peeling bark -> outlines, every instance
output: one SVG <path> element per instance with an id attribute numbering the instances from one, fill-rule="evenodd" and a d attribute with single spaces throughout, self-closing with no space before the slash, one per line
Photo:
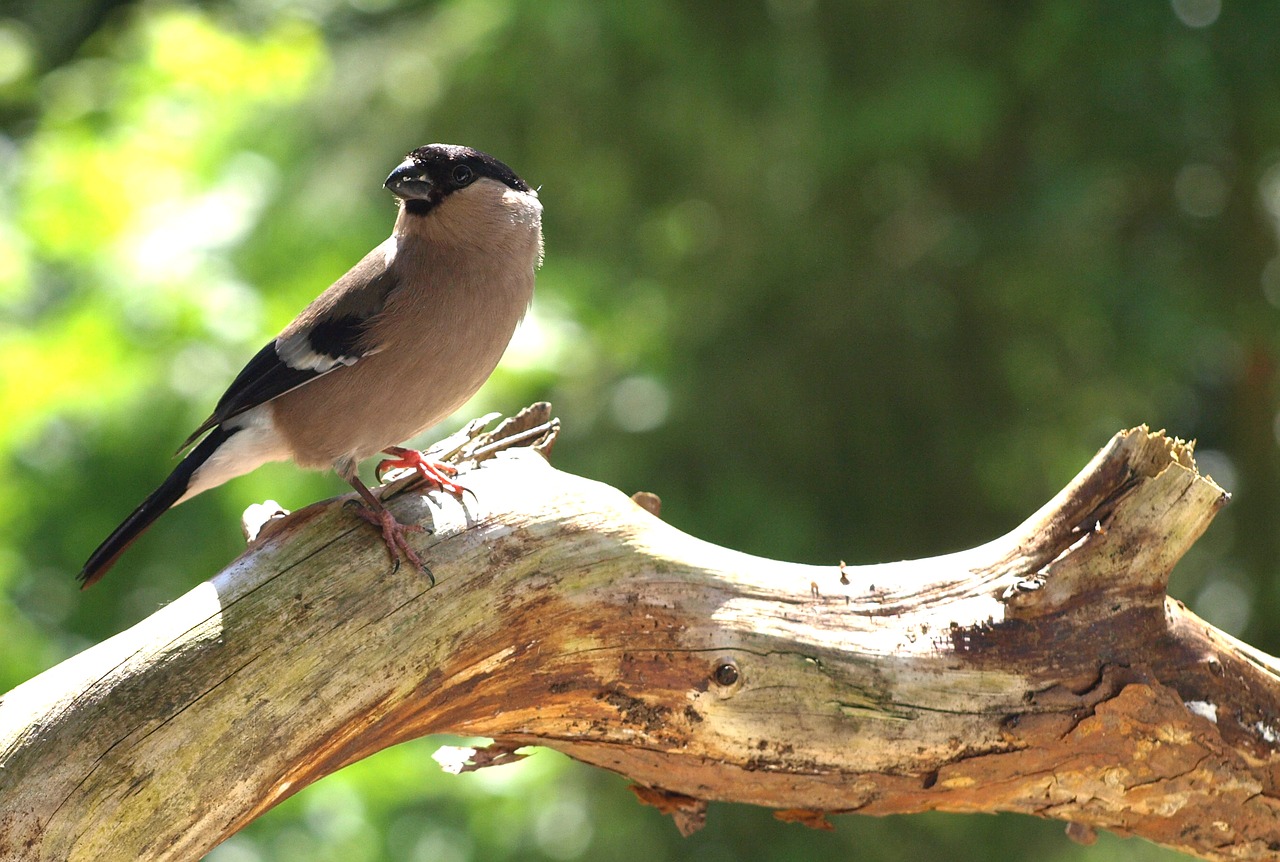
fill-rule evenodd
<path id="1" fill-rule="evenodd" d="M 707 801 L 732 800 L 779 808 L 778 817 L 825 829 L 830 812 L 1013 811 L 1068 821 L 1075 840 L 1089 841 L 1095 828 L 1135 835 L 1209 859 L 1280 859 L 1280 663 L 1202 622 L 1165 593 L 1169 571 L 1228 499 L 1224 491 L 1195 471 L 1190 445 L 1140 428 L 1118 434 L 1065 490 L 1011 534 L 970 551 L 928 559 L 870 566 L 803 566 L 753 557 L 701 542 L 660 522 L 653 495 L 633 501 L 611 488 L 551 469 L 544 457 L 556 430 L 542 404 L 491 434 L 454 439 L 473 498 L 417 490 L 397 495 L 392 510 L 435 531 L 417 539 L 438 586 L 409 571 L 389 572 L 382 543 L 334 500 L 265 523 L 261 536 L 228 568 L 136 626 L 21 685 L 0 700 L 0 859 L 195 859 L 264 811 L 322 776 L 397 742 L 440 731 L 494 738 L 499 748 L 461 757 L 460 770 L 507 762 L 520 745 L 545 745 L 635 779 L 638 798 L 672 814 L 686 834 L 702 825 Z"/>

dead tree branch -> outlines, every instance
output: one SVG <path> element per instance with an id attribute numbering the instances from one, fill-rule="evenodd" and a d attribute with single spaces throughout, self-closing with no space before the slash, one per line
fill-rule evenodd
<path id="1" fill-rule="evenodd" d="M 822 826 L 824 812 L 1013 811 L 1068 820 L 1083 837 L 1094 827 L 1132 834 L 1209 859 L 1276 859 L 1280 850 L 1280 663 L 1212 628 L 1164 594 L 1169 571 L 1227 500 L 1221 488 L 1195 471 L 1189 445 L 1139 428 L 1117 435 L 1068 488 L 1009 535 L 969 551 L 936 558 L 871 566 L 803 566 L 747 556 L 683 535 L 613 488 L 554 470 L 542 456 L 555 432 L 544 404 L 486 438 L 460 438 L 461 458 L 498 455 L 464 472 L 475 498 L 419 491 L 398 496 L 394 511 L 435 531 L 420 540 L 438 586 L 410 571 L 390 572 L 384 549 L 367 527 L 330 500 L 276 521 L 226 570 L 132 628 L 29 681 L 0 700 L 0 859 L 194 859 L 289 795 L 337 769 L 397 742 L 442 731 L 497 739 L 487 760 L 501 763 L 515 746 L 544 745 L 635 779 L 641 799 L 670 811 L 686 831 L 698 827 L 709 799 L 777 807 L 782 818 Z"/>

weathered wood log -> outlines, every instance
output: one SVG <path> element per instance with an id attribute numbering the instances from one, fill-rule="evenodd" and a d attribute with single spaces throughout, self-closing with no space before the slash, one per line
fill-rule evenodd
<path id="1" fill-rule="evenodd" d="M 1204 623 L 1164 593 L 1169 571 L 1228 498 L 1209 478 L 1197 475 L 1188 444 L 1138 428 L 1117 435 L 1068 488 L 1008 536 L 969 551 L 925 560 L 855 567 L 794 565 L 740 554 L 682 534 L 613 488 L 556 471 L 537 452 L 518 447 L 464 472 L 474 497 L 418 491 L 397 497 L 394 512 L 435 530 L 419 539 L 438 584 L 406 569 L 390 572 L 384 548 L 367 526 L 331 500 L 277 521 L 230 567 L 137 625 L 20 686 L 0 700 L 0 859 L 194 859 L 289 795 L 337 769 L 397 742 L 439 731 L 494 738 L 490 759 L 523 745 L 544 745 L 635 779 L 640 798 L 673 813 L 684 830 L 696 829 L 708 800 L 733 800 L 778 808 L 782 818 L 823 825 L 823 812 L 1014 811 L 1066 820 L 1084 837 L 1094 827 L 1132 834 L 1209 859 L 1276 859 L 1280 850 L 1280 664 Z M 535 411 L 497 434 L 546 447 L 554 429 Z"/>

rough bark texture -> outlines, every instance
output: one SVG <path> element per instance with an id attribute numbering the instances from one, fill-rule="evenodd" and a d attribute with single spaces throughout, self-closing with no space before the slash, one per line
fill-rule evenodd
<path id="1" fill-rule="evenodd" d="M 535 451 L 521 447 L 463 472 L 475 498 L 416 492 L 398 496 L 393 511 L 436 530 L 419 540 L 438 585 L 404 568 L 394 573 L 371 529 L 331 500 L 280 520 L 224 571 L 134 627 L 33 679 L 0 700 L 0 859 L 194 859 L 281 800 L 329 773 L 396 742 L 443 731 L 498 739 L 480 766 L 522 745 L 545 745 L 634 778 L 640 799 L 672 813 L 686 832 L 700 825 L 708 799 L 777 807 L 781 818 L 825 827 L 823 812 L 1016 811 L 1071 821 L 1074 836 L 1087 841 L 1094 827 L 1135 835 L 1211 859 L 1280 859 L 1280 664 L 1202 622 L 1164 592 L 1169 571 L 1227 499 L 1220 487 L 1196 473 L 1188 445 L 1137 428 L 1117 435 L 1069 487 L 1007 537 L 969 551 L 937 558 L 871 566 L 803 566 L 747 556 L 688 537 L 655 517 L 656 499 L 634 501 L 606 486 L 556 471 Z M 543 404 L 497 434 L 507 437 L 547 419 Z M 555 428 L 542 424 L 522 440 L 546 448 Z"/>

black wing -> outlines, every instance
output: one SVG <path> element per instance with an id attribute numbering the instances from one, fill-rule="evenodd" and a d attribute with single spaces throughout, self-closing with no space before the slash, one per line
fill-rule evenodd
<path id="1" fill-rule="evenodd" d="M 277 351 L 277 340 L 273 340 L 263 347 L 243 368 L 220 399 L 211 415 L 183 442 L 178 451 L 183 451 L 208 430 L 248 410 L 271 400 L 351 362 L 337 361 L 327 367 L 294 368 L 282 359 Z"/>
<path id="2" fill-rule="evenodd" d="M 243 368 L 220 399 L 213 412 L 187 439 L 178 451 L 183 451 L 208 430 L 332 371 L 355 364 L 360 359 L 377 351 L 380 346 L 366 338 L 368 324 L 383 309 L 387 296 L 395 289 L 395 280 L 387 269 L 388 255 L 380 245 L 316 300 L 275 339 L 263 347 Z"/>

